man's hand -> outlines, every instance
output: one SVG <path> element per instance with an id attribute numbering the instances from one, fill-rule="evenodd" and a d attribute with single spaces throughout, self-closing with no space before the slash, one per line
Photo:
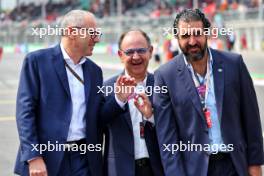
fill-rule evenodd
<path id="1" fill-rule="evenodd" d="M 30 161 L 29 162 L 29 172 L 30 176 L 48 176 L 46 166 L 42 157 L 38 157 L 34 159 Z"/>
<path id="2" fill-rule="evenodd" d="M 146 95 L 145 93 L 141 93 L 143 94 L 138 94 L 134 99 L 134 103 L 135 105 L 138 109 L 144 116 L 145 117 L 148 119 L 153 115 L 152 106 L 152 105 L 149 99 Z"/>
<path id="3" fill-rule="evenodd" d="M 261 166 L 249 166 L 248 168 L 249 176 L 262 176 L 262 171 Z"/>
<path id="4" fill-rule="evenodd" d="M 126 102 L 129 96 L 133 93 L 134 93 L 135 88 L 136 84 L 136 82 L 134 78 L 130 78 L 126 76 L 122 75 L 123 76 L 119 76 L 116 82 L 115 87 L 116 92 L 115 92 L 118 99 L 123 102 Z"/>

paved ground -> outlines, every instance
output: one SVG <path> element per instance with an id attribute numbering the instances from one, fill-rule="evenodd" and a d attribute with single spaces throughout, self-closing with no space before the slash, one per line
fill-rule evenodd
<path id="1" fill-rule="evenodd" d="M 0 140 L 0 176 L 8 176 L 12 175 L 13 166 L 15 161 L 16 152 L 18 147 L 18 138 L 16 129 L 16 125 L 14 116 L 15 112 L 15 101 L 18 82 L 20 69 L 22 64 L 23 56 L 15 54 L 5 54 L 4 57 L 0 63 Z M 262 125 L 264 129 L 264 62 L 264 53 L 248 52 L 243 52 L 242 54 L 254 80 L 256 90 L 262 119 Z M 119 63 L 118 58 L 108 55 L 98 55 L 93 57 L 96 62 L 104 68 L 104 77 L 107 78 L 113 75 L 118 73 L 122 67 Z M 151 64 L 151 68 L 155 68 L 155 64 Z"/>

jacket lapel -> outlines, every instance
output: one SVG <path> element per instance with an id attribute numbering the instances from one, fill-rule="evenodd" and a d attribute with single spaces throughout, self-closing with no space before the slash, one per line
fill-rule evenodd
<path id="1" fill-rule="evenodd" d="M 90 75 L 92 75 L 92 71 L 91 69 L 93 68 L 89 67 L 89 64 L 87 60 L 82 66 L 83 70 L 84 85 L 85 93 L 85 99 L 86 103 L 88 103 L 89 97 L 91 90 L 90 90 L 91 88 L 91 84 L 95 81 L 91 80 L 94 78 Z"/>
<path id="2" fill-rule="evenodd" d="M 211 51 L 213 59 L 213 67 L 214 83 L 214 87 L 216 102 L 218 114 L 218 118 L 221 119 L 222 115 L 223 100 L 224 88 L 224 66 L 223 59 L 220 58 L 222 57 L 218 55 L 215 51 L 211 49 Z"/>
<path id="3" fill-rule="evenodd" d="M 184 61 L 184 60 L 182 53 L 176 61 L 177 72 L 179 76 L 181 81 L 184 85 L 184 90 L 185 88 L 188 92 L 188 94 L 187 94 L 191 100 L 193 104 L 193 105 L 197 111 L 204 122 L 206 123 L 205 120 L 204 115 L 202 109 L 202 107 L 199 96 L 195 87 L 195 85 L 193 81 L 190 73 Z"/>
<path id="4" fill-rule="evenodd" d="M 65 66 L 64 61 L 64 60 L 60 47 L 60 45 L 58 45 L 54 48 L 53 61 L 53 65 L 57 74 L 58 77 L 64 88 L 64 89 L 69 97 L 70 97 L 70 92 L 68 80 Z"/>
<path id="5" fill-rule="evenodd" d="M 125 113 L 124 114 L 125 120 L 128 126 L 131 131 L 132 133 L 133 131 L 132 122 L 130 114 L 130 112 L 128 104 L 128 102 L 125 106 Z"/>
<path id="6" fill-rule="evenodd" d="M 133 131 L 132 123 L 131 119 L 129 107 L 127 102 L 126 104 L 125 107 L 125 113 L 123 115 L 126 122 L 128 126 L 131 131 L 132 133 Z M 120 76 L 125 74 L 125 70 L 123 70 L 119 76 Z"/>
<path id="7" fill-rule="evenodd" d="M 152 89 L 154 89 L 154 78 L 153 74 L 148 73 L 147 78 L 146 86 L 148 87 L 152 87 Z M 153 90 L 152 91 L 150 94 L 151 95 L 148 95 L 149 98 L 151 103 L 153 103 Z"/>

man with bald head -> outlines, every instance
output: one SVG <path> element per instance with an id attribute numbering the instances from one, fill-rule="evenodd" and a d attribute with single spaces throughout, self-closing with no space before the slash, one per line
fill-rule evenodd
<path id="1" fill-rule="evenodd" d="M 140 30 L 131 30 L 122 34 L 119 40 L 119 49 L 118 54 L 122 63 L 124 64 L 124 71 L 119 75 L 109 79 L 103 84 L 108 87 L 114 87 L 114 84 L 118 78 L 123 75 L 135 78 L 137 84 L 133 96 L 132 94 L 126 104 L 124 104 L 125 112 L 116 117 L 107 127 L 105 131 L 106 136 L 105 139 L 105 152 L 104 173 L 108 176 L 160 176 L 164 175 L 161 163 L 158 144 L 156 139 L 155 124 L 152 109 L 152 97 L 154 81 L 153 75 L 147 72 L 148 65 L 152 55 L 153 48 L 149 38 L 146 33 Z M 115 95 L 109 94 L 106 99 L 110 99 Z"/>
<path id="2" fill-rule="evenodd" d="M 25 59 L 22 68 L 17 97 L 17 108 L 16 115 L 20 144 L 15 170 L 15 174 L 35 176 L 55 176 L 59 175 L 68 176 L 102 176 L 102 154 L 101 137 L 99 131 L 112 117 L 116 117 L 119 113 L 123 112 L 122 103 L 126 101 L 128 94 L 122 93 L 118 93 L 112 98 L 105 101 L 103 94 L 99 93 L 97 89 L 102 86 L 102 70 L 87 57 L 92 55 L 94 45 L 99 41 L 101 33 L 96 24 L 95 17 L 91 13 L 80 10 L 73 10 L 66 14 L 61 21 L 62 36 L 60 44 L 52 48 L 39 50 L 28 54 Z M 136 84 L 134 80 L 123 77 L 117 82 L 117 86 L 124 86 Z"/>

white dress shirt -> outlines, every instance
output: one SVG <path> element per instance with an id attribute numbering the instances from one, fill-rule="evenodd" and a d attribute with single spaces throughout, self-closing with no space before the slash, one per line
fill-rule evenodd
<path id="1" fill-rule="evenodd" d="M 132 125 L 133 130 L 134 146 L 134 150 L 135 160 L 143 158 L 149 158 L 149 154 L 147 148 L 145 139 L 140 137 L 140 122 L 142 122 L 142 118 L 145 120 L 143 121 L 148 121 L 154 124 L 154 116 L 152 115 L 150 119 L 145 118 L 137 108 L 134 103 L 134 99 L 130 99 L 128 102 L 130 114 Z M 138 83 L 135 90 L 135 93 L 142 93 L 142 89 L 143 91 L 146 87 L 147 75 L 143 81 L 143 82 Z M 125 74 L 128 76 L 128 75 L 126 72 Z"/>
<path id="2" fill-rule="evenodd" d="M 82 139 L 86 137 L 85 132 L 86 134 L 86 121 L 84 117 L 86 111 L 85 94 L 84 85 L 71 73 L 67 67 L 65 67 L 66 69 L 68 80 L 70 91 L 72 103 L 72 109 L 71 120 L 68 133 L 67 141 L 74 141 Z M 86 60 L 86 58 L 82 58 L 79 63 L 75 65 L 73 61 L 66 52 L 62 44 L 60 44 L 61 49 L 63 57 L 68 65 L 77 73 L 82 80 L 83 80 L 83 72 L 82 65 Z"/>

